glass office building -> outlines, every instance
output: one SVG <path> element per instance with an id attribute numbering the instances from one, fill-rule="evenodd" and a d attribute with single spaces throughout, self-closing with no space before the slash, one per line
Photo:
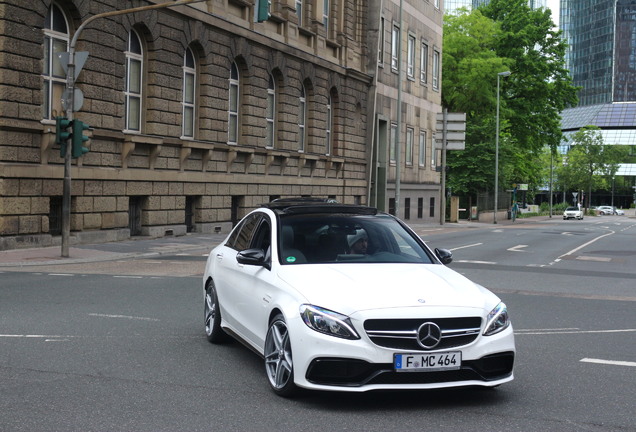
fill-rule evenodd
<path id="1" fill-rule="evenodd" d="M 601 128 L 605 144 L 631 146 L 631 156 L 633 160 L 636 147 L 636 0 L 561 0 L 560 27 L 569 45 L 566 60 L 574 85 L 580 87 L 578 107 L 565 110 L 562 114 L 562 129 L 566 138 L 583 127 L 591 124 Z M 636 176 L 636 164 L 626 163 L 619 168 L 618 176 Z M 567 152 L 568 146 L 565 141 L 561 151 Z M 635 177 L 626 180 L 633 184 Z"/>

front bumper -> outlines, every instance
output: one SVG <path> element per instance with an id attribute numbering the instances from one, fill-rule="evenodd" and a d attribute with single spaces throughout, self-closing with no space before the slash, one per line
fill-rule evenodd
<path id="1" fill-rule="evenodd" d="M 403 350 L 376 346 L 363 331 L 359 340 L 345 340 L 318 333 L 310 329 L 300 320 L 293 319 L 289 322 L 291 332 L 301 337 L 292 337 L 292 343 L 294 370 L 294 382 L 300 387 L 317 390 L 360 392 L 376 390 L 427 389 L 474 386 L 492 387 L 514 380 L 513 370 L 515 355 L 514 335 L 512 326 L 497 334 L 490 336 L 479 335 L 472 343 L 464 346 L 429 352 L 462 351 L 462 366 L 459 370 L 416 372 L 395 372 L 393 365 L 393 356 L 397 353 L 412 352 Z"/>
<path id="2" fill-rule="evenodd" d="M 504 352 L 486 356 L 476 360 L 464 361 L 460 370 L 428 372 L 395 372 L 392 364 L 375 364 L 360 360 L 341 358 L 319 358 L 312 360 L 305 377 L 311 384 L 333 386 L 360 387 L 372 385 L 388 386 L 393 385 L 418 385 L 432 386 L 436 385 L 449 386 L 464 382 L 480 382 L 484 385 L 499 385 L 492 382 L 498 383 L 512 379 L 514 359 L 514 352 Z"/>

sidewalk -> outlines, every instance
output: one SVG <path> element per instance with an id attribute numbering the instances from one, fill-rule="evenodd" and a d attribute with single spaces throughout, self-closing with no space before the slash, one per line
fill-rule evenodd
<path id="1" fill-rule="evenodd" d="M 109 261 L 142 257 L 146 257 L 193 252 L 207 252 L 225 238 L 227 234 L 203 234 L 191 233 L 184 236 L 174 237 L 148 238 L 138 238 L 117 242 L 75 245 L 69 248 L 69 258 L 61 257 L 61 246 L 18 249 L 0 251 L 0 268 L 47 265 L 57 265 Z M 508 219 L 498 220 L 498 223 L 461 220 L 456 223 L 421 223 L 410 221 L 405 221 L 420 236 L 432 235 L 450 230 L 478 228 L 511 228 L 525 224 L 542 222 L 561 219 L 561 214 L 554 214 L 551 218 L 547 216 L 538 216 L 527 218 L 517 218 L 514 223 Z M 629 213 L 625 217 L 630 219 L 634 217 L 634 213 Z"/>
<path id="2" fill-rule="evenodd" d="M 0 251 L 0 268 L 47 265 L 57 265 L 108 261 L 144 257 L 158 256 L 164 254 L 172 254 L 185 253 L 189 251 L 208 251 L 224 239 L 227 234 L 202 234 L 192 233 L 185 236 L 173 237 L 134 239 L 116 242 L 76 245 L 69 248 L 69 257 L 61 257 L 61 246 L 55 246 L 36 248 L 29 248 Z M 419 236 L 452 229 L 457 229 L 493 227 L 498 225 L 477 222 L 461 221 L 457 223 L 447 223 L 443 225 L 432 223 L 421 223 L 406 221 Z M 511 220 L 498 221 L 500 226 L 511 225 Z M 526 223 L 531 219 L 517 219 L 516 224 Z M 531 220 L 540 220 L 545 217 L 538 217 Z"/>

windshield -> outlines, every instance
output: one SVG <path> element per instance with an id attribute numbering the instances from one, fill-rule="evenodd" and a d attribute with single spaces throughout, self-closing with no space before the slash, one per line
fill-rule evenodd
<path id="1" fill-rule="evenodd" d="M 434 262 L 427 248 L 398 222 L 393 218 L 387 215 L 323 214 L 293 214 L 280 216 L 279 259 L 281 264 L 354 263 L 421 263 L 430 264 Z"/>

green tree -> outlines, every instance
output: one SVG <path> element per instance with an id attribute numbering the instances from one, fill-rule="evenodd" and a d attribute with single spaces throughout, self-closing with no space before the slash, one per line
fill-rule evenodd
<path id="1" fill-rule="evenodd" d="M 588 126 L 578 131 L 573 135 L 570 149 L 564 159 L 566 163 L 559 168 L 559 178 L 563 185 L 571 190 L 587 191 L 587 198 L 584 203 L 588 208 L 591 201 L 593 189 L 609 187 L 609 181 L 616 173 L 620 164 L 627 155 L 627 147 L 612 145 L 605 145 L 599 128 L 595 126 Z"/>
<path id="2" fill-rule="evenodd" d="M 567 106 L 576 103 L 576 91 L 564 66 L 565 43 L 555 29 L 548 9 L 530 10 L 526 0 L 491 0 L 490 5 L 469 12 L 465 10 L 456 15 L 444 16 L 443 96 L 443 104 L 450 112 L 467 112 L 466 150 L 449 152 L 447 160 L 449 168 L 448 183 L 454 192 L 474 195 L 493 188 L 494 180 L 496 123 L 495 118 L 497 100 L 496 95 L 497 74 L 509 69 L 513 74 L 500 80 L 500 115 L 499 182 L 504 189 L 515 183 L 527 183 L 534 186 L 542 183 L 541 166 L 536 162 L 545 144 L 555 150 L 561 139 L 559 113 Z"/>
<path id="3" fill-rule="evenodd" d="M 479 9 L 483 14 L 499 24 L 500 32 L 497 37 L 496 54 L 512 62 L 512 73 L 506 86 L 508 124 L 515 143 L 537 153 L 546 144 L 555 149 L 561 141 L 560 114 L 564 109 L 577 103 L 576 91 L 568 71 L 565 67 L 566 42 L 562 39 L 560 30 L 556 30 L 549 9 L 543 8 L 533 10 L 529 8 L 527 0 L 493 0 Z"/>
<path id="4" fill-rule="evenodd" d="M 448 153 L 447 164 L 450 170 L 448 186 L 457 193 L 469 193 L 474 194 L 491 188 L 494 182 L 494 143 L 496 90 L 490 83 L 497 73 L 509 67 L 505 59 L 496 55 L 496 36 L 499 32 L 497 24 L 484 16 L 478 10 L 470 13 L 465 10 L 457 16 L 445 16 L 442 97 L 443 105 L 451 111 L 465 112 L 467 116 L 466 149 L 462 151 L 453 151 Z"/>

